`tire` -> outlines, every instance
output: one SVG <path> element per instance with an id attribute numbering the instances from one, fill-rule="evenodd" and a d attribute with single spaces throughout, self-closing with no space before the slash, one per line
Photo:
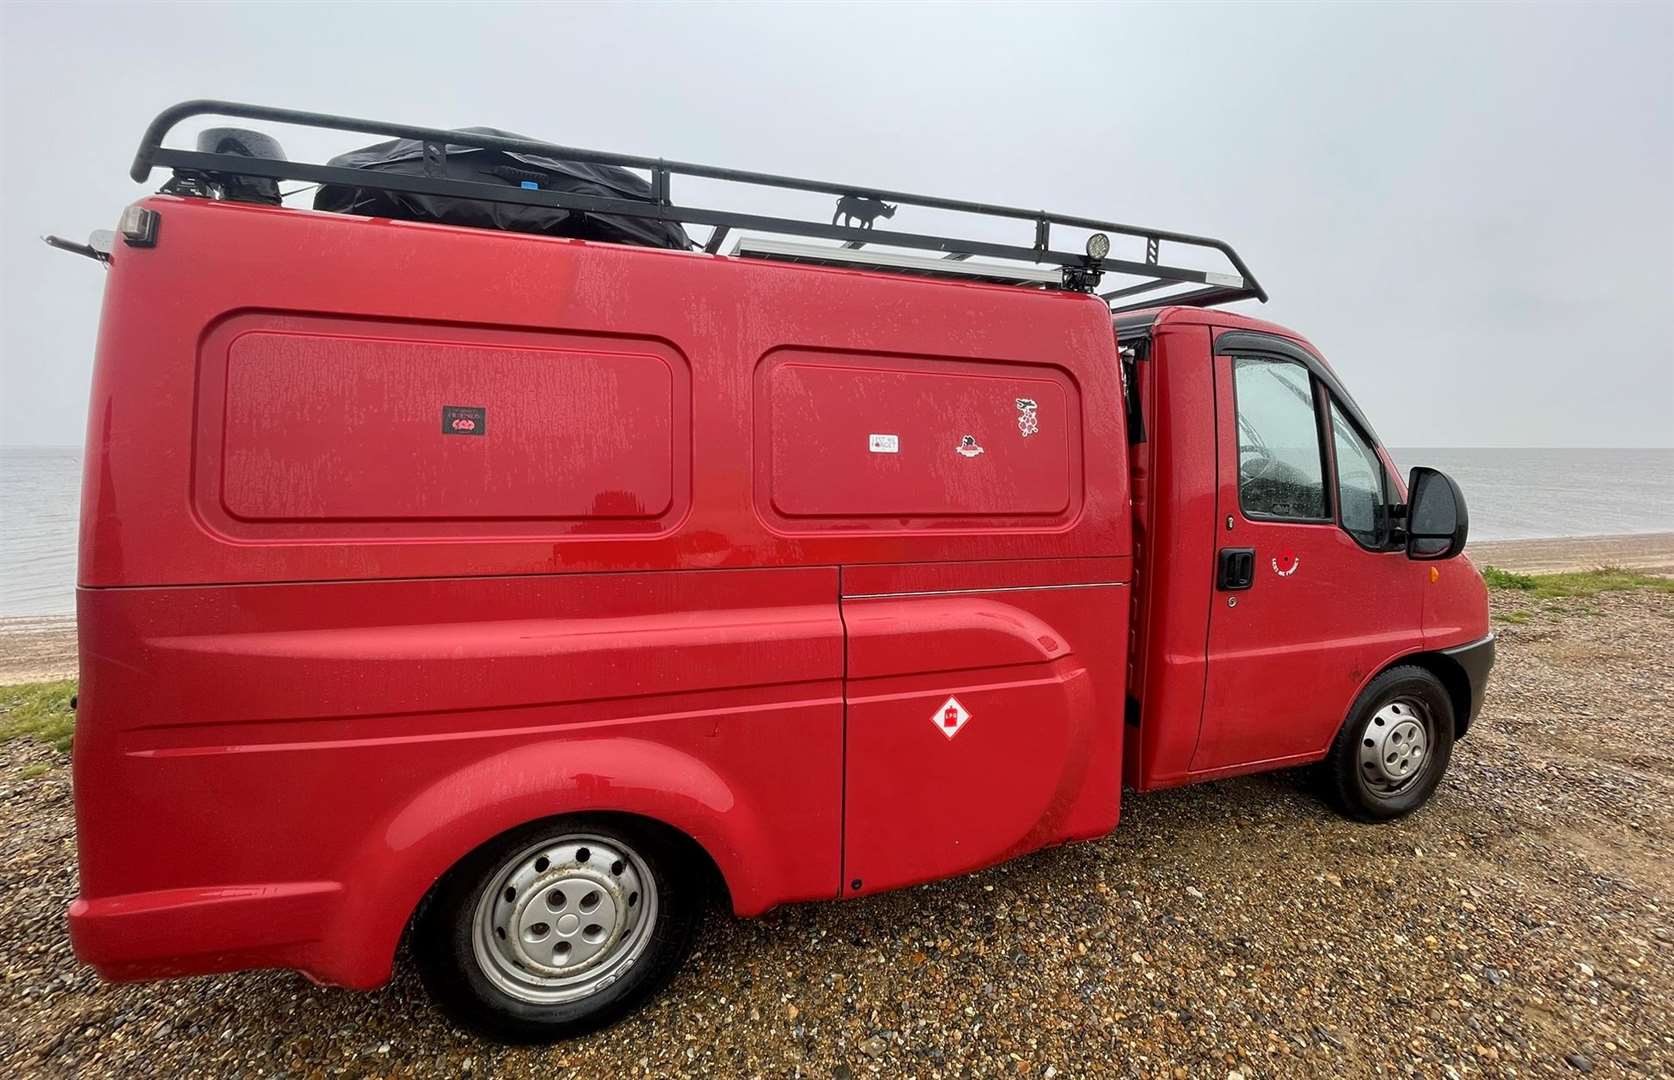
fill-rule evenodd
<path id="1" fill-rule="evenodd" d="M 533 823 L 510 832 L 472 853 L 445 876 L 416 921 L 412 944 L 421 980 L 436 1006 L 455 1023 L 498 1042 L 540 1043 L 573 1037 L 608 1025 L 638 1009 L 669 981 L 689 951 L 704 900 L 700 868 L 659 828 L 615 817 L 580 815 Z"/>
<path id="2" fill-rule="evenodd" d="M 1326 791 L 1331 801 L 1349 818 L 1370 822 L 1398 819 L 1423 805 L 1435 791 L 1450 762 L 1455 730 L 1453 702 L 1438 678 L 1421 667 L 1406 665 L 1389 669 L 1373 679 L 1357 699 L 1322 766 Z"/>

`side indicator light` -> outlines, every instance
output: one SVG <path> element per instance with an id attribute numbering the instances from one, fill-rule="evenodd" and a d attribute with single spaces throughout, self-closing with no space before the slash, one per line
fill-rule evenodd
<path id="1" fill-rule="evenodd" d="M 1440 574 L 1439 569 L 1432 566 L 1429 570 L 1429 579 L 1432 584 L 1439 580 Z"/>

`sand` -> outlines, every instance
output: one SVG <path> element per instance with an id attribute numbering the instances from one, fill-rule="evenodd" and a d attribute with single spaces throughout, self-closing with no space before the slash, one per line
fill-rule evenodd
<path id="1" fill-rule="evenodd" d="M 1674 577 L 1674 533 L 1651 534 L 1477 542 L 1469 545 L 1467 552 L 1478 565 L 1490 564 L 1503 569 L 1526 573 L 1547 573 L 1609 566 Z M 0 685 L 74 677 L 77 672 L 75 630 L 72 616 L 0 617 Z"/>
<path id="2" fill-rule="evenodd" d="M 1467 545 L 1467 554 L 1479 565 L 1490 565 L 1521 573 L 1549 573 L 1611 567 L 1664 576 L 1674 576 L 1674 533 L 1645 534 L 1478 542 Z"/>
<path id="3" fill-rule="evenodd" d="M 73 616 L 0 617 L 0 686 L 70 678 L 77 674 L 75 621 Z"/>

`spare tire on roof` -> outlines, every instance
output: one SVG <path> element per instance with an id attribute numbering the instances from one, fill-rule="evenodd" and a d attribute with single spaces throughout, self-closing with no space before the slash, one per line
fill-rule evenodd
<path id="1" fill-rule="evenodd" d="M 319 210 L 542 234 L 682 250 L 692 245 L 679 222 L 590 212 L 346 185 L 326 184 L 315 193 L 314 208 Z M 450 144 L 445 147 L 447 178 L 514 188 L 531 181 L 541 189 L 586 195 L 653 202 L 650 183 L 626 169 L 523 153 L 514 153 Z M 406 176 L 425 176 L 422 141 L 401 138 L 331 158 L 329 165 Z M 462 128 L 463 132 L 523 140 L 527 137 L 487 127 Z"/>
<path id="2" fill-rule="evenodd" d="M 235 155 L 248 158 L 287 161 L 286 154 L 277 140 L 261 132 L 227 127 L 216 127 L 203 130 L 198 136 L 196 146 L 199 152 Z M 211 172 L 204 175 L 221 189 L 221 197 L 233 201 L 280 205 L 282 201 L 277 180 L 234 173 Z M 166 192 L 176 191 L 177 180 L 172 180 L 162 189 Z"/>

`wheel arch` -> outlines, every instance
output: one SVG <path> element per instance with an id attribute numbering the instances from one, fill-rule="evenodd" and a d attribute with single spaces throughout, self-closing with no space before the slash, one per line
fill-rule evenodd
<path id="1" fill-rule="evenodd" d="M 1464 736 L 1472 723 L 1472 690 L 1469 677 L 1460 662 L 1440 651 L 1425 651 L 1401 656 L 1391 661 L 1373 675 L 1373 679 L 1396 667 L 1415 666 L 1427 671 L 1436 677 L 1445 689 L 1453 709 L 1455 742 Z M 1370 678 L 1365 685 L 1372 683 Z"/>
<path id="2" fill-rule="evenodd" d="M 568 822 L 584 816 L 591 822 L 615 823 L 655 832 L 674 851 L 681 864 L 700 875 L 701 893 L 707 898 L 718 898 L 730 908 L 732 900 L 726 877 L 707 848 L 689 833 L 656 818 L 633 812 L 580 810 L 556 814 L 510 825 L 464 852 L 439 874 L 413 906 L 403 927 L 403 934 L 410 932 L 436 894 L 458 868 L 479 853 L 521 829 L 536 825 L 548 825 L 560 829 Z"/>
<path id="3" fill-rule="evenodd" d="M 783 899 L 770 846 L 751 800 L 705 764 L 668 746 L 624 738 L 556 742 L 542 747 L 524 747 L 468 764 L 430 785 L 369 828 L 343 870 L 343 898 L 317 946 L 321 962 L 308 969 L 327 973 L 328 981 L 357 988 L 377 987 L 389 978 L 400 941 L 446 874 L 484 846 L 528 824 L 580 814 L 636 821 L 661 831 L 698 866 L 736 914 L 757 914 Z"/>

